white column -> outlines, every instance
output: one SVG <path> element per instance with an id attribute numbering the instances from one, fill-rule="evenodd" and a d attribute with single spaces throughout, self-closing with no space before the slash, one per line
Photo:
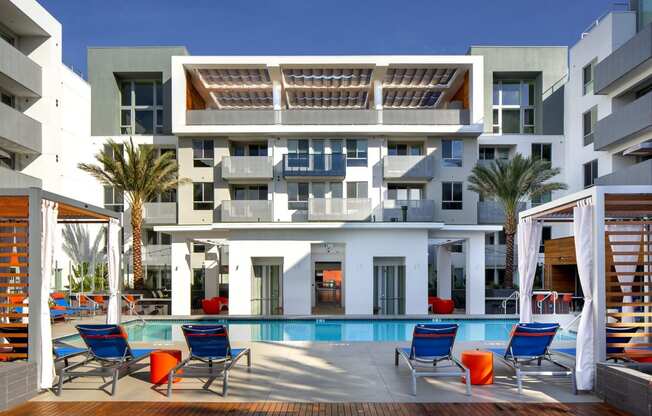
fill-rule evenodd
<path id="1" fill-rule="evenodd" d="M 478 59 L 473 63 L 472 68 L 469 72 L 469 83 L 470 115 L 470 122 L 473 124 L 483 124 L 484 106 L 484 78 L 483 59 Z"/>
<path id="2" fill-rule="evenodd" d="M 377 112 L 377 121 L 379 125 L 383 123 L 382 113 L 383 107 L 383 95 L 382 80 L 374 80 L 374 107 Z"/>
<path id="3" fill-rule="evenodd" d="M 437 268 L 437 296 L 443 299 L 452 299 L 452 290 L 451 269 L 452 265 L 451 260 L 451 255 L 448 247 L 444 245 L 437 246 L 436 260 L 437 262 L 436 266 Z"/>
<path id="4" fill-rule="evenodd" d="M 212 298 L 218 295 L 218 259 L 217 246 L 213 246 L 207 251 L 204 263 L 206 273 L 205 278 L 204 286 L 205 294 L 205 298 L 208 299 Z"/>
<path id="5" fill-rule="evenodd" d="M 475 233 L 465 241 L 466 279 L 466 314 L 485 314 L 485 240 L 484 233 Z"/>
<path id="6" fill-rule="evenodd" d="M 171 310 L 172 315 L 191 315 L 191 307 L 190 300 L 192 271 L 190 267 L 190 250 L 189 243 L 184 237 L 173 235 L 171 247 L 171 267 L 172 271 L 171 282 L 172 291 L 171 296 L 172 305 Z"/>
<path id="7" fill-rule="evenodd" d="M 272 91 L 273 107 L 275 114 L 275 120 L 276 124 L 281 124 L 282 120 L 281 121 L 282 98 L 282 89 L 281 82 L 275 79 L 272 84 Z"/>

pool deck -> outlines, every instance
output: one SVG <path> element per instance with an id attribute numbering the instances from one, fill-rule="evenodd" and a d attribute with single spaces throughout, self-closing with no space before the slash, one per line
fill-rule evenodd
<path id="1" fill-rule="evenodd" d="M 543 403 L 567 403 L 600 402 L 598 398 L 590 394 L 573 395 L 569 378 L 527 378 L 524 384 L 524 394 L 518 395 L 513 372 L 499 360 L 495 360 L 495 384 L 488 386 L 474 386 L 472 396 L 465 395 L 465 385 L 457 378 L 418 378 L 417 396 L 411 395 L 411 378 L 407 367 L 402 362 L 398 368 L 394 366 L 394 347 L 409 346 L 409 342 L 323 342 L 289 341 L 285 342 L 234 342 L 234 347 L 248 346 L 252 348 L 253 368 L 247 371 L 244 359 L 230 374 L 230 386 L 228 398 L 221 395 L 221 380 L 216 380 L 209 391 L 202 389 L 203 379 L 187 379 L 175 384 L 172 399 L 167 399 L 162 388 L 153 388 L 148 379 L 148 368 L 142 368 L 120 380 L 116 396 L 112 397 L 104 390 L 98 389 L 103 383 L 101 378 L 79 378 L 65 384 L 61 397 L 48 392 L 39 395 L 33 401 L 64 402 L 68 401 L 181 402 L 318 402 L 355 403 L 359 402 L 386 403 L 433 402 L 448 403 L 495 403 L 506 402 Z M 136 347 L 172 348 L 181 350 L 187 355 L 186 344 L 172 341 L 160 344 L 134 343 Z M 52 326 L 55 337 L 74 333 L 74 326 L 82 320 Z M 486 347 L 487 342 L 457 342 L 455 356 L 464 350 Z M 103 322 L 103 316 L 82 321 Z M 494 341 L 491 346 L 505 345 Z M 128 315 L 123 320 L 132 320 Z"/>
<path id="2" fill-rule="evenodd" d="M 559 416 L 573 415 L 582 416 L 604 416 L 608 415 L 627 416 L 627 414 L 605 404 L 594 403 L 570 404 L 529 404 L 495 403 L 452 404 L 430 403 L 421 404 L 413 403 L 337 403 L 206 403 L 119 402 L 32 402 L 0 414 L 6 416 L 46 415 L 50 416 L 105 415 L 117 416 L 150 415 L 165 416 L 169 415 L 180 416 L 192 416 L 205 414 L 237 416 L 262 415 L 325 416 L 329 415 L 368 416 L 448 416 L 471 415 L 500 416 L 509 415 L 532 416 L 548 415 Z"/>

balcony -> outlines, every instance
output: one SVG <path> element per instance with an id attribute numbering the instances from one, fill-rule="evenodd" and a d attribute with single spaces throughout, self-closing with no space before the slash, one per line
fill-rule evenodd
<path id="1" fill-rule="evenodd" d="M 466 125 L 470 124 L 470 115 L 469 110 L 453 109 L 384 109 L 382 116 L 383 124 L 388 125 Z"/>
<path id="2" fill-rule="evenodd" d="M 595 66 L 594 73 L 595 77 L 594 86 L 596 94 L 608 94 L 616 90 L 620 85 L 625 83 L 630 76 L 641 69 L 643 64 L 649 64 L 650 58 L 652 58 L 652 26 L 648 25 L 608 56 L 601 61 Z"/>
<path id="3" fill-rule="evenodd" d="M 223 200 L 221 206 L 221 218 L 222 222 L 273 222 L 273 201 L 269 200 Z"/>
<path id="4" fill-rule="evenodd" d="M 250 110 L 188 110 L 186 113 L 186 121 L 187 125 L 271 125 L 275 124 L 275 111 L 271 109 L 252 109 Z"/>
<path id="5" fill-rule="evenodd" d="M 40 154 L 42 150 L 42 128 L 41 123 L 31 118 L 7 105 L 0 103 L 0 146 L 12 152 L 28 154 Z"/>
<path id="6" fill-rule="evenodd" d="M 294 110 L 284 110 L 281 114 L 281 123 L 288 125 L 370 125 L 378 123 L 378 116 L 376 110 L 342 109 L 298 109 Z"/>
<path id="7" fill-rule="evenodd" d="M 344 178 L 346 175 L 346 155 L 337 153 L 339 154 L 289 154 L 283 155 L 283 174 L 285 178 Z"/>
<path id="8" fill-rule="evenodd" d="M 385 200 L 383 203 L 383 221 L 388 222 L 434 222 L 434 200 Z"/>
<path id="9" fill-rule="evenodd" d="M 265 156 L 232 156 L 222 158 L 222 178 L 227 181 L 240 180 L 271 180 L 273 177 L 273 161 L 271 157 Z"/>
<path id="10" fill-rule="evenodd" d="M 11 93 L 23 97 L 38 97 L 42 96 L 42 71 L 41 67 L 13 46 L 0 37 L 0 86 Z"/>
<path id="11" fill-rule="evenodd" d="M 371 200 L 364 198 L 334 198 L 332 199 L 318 198 L 309 199 L 308 210 L 308 221 L 369 221 L 371 213 Z"/>
<path id="12" fill-rule="evenodd" d="M 143 245 L 142 250 L 142 257 L 143 265 L 148 266 L 171 266 L 171 246 L 169 245 L 147 244 L 149 245 Z"/>
<path id="13" fill-rule="evenodd" d="M 39 188 L 42 187 L 42 183 L 41 179 L 24 174 L 23 173 L 0 166 L 0 188 L 22 188 L 35 187 Z"/>
<path id="14" fill-rule="evenodd" d="M 611 147 L 619 144 L 631 137 L 646 131 L 652 129 L 652 91 L 636 100 L 616 110 L 608 116 L 598 121 L 595 128 L 594 137 L 594 150 L 605 150 Z"/>
<path id="15" fill-rule="evenodd" d="M 648 185 L 652 184 L 652 159 L 650 159 L 631 166 L 625 167 L 606 175 L 597 178 L 595 182 L 596 185 L 614 185 L 618 186 L 627 185 Z"/>
<path id="16" fill-rule="evenodd" d="M 385 179 L 421 180 L 426 181 L 431 180 L 434 176 L 434 170 L 431 156 L 426 155 L 412 156 L 385 156 L 383 159 L 383 175 Z"/>
<path id="17" fill-rule="evenodd" d="M 150 202 L 144 204 L 143 220 L 147 224 L 177 224 L 177 202 Z"/>
<path id="18" fill-rule="evenodd" d="M 502 204 L 497 201 L 479 201 L 477 205 L 478 224 L 503 224 L 505 221 L 505 213 Z M 527 203 L 521 202 L 519 204 L 518 213 L 526 209 L 527 209 Z"/>

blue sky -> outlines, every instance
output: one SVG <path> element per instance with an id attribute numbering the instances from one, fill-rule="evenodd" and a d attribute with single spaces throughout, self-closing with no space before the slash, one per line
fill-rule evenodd
<path id="1" fill-rule="evenodd" d="M 92 46 L 184 45 L 193 54 L 201 55 L 294 54 L 418 54 L 465 53 L 470 44 L 516 45 L 572 45 L 587 26 L 613 4 L 614 0 L 108 0 L 39 0 L 41 4 L 63 24 L 64 62 L 79 72 L 86 72 L 86 48 Z"/>

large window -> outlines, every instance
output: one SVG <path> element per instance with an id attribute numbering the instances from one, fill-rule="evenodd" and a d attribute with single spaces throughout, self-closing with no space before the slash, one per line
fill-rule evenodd
<path id="1" fill-rule="evenodd" d="M 231 198 L 234 200 L 268 200 L 268 185 L 238 185 L 233 187 L 231 193 Z"/>
<path id="2" fill-rule="evenodd" d="M 367 159 L 368 155 L 367 150 L 367 139 L 347 139 L 346 142 L 347 162 L 347 166 L 360 166 L 367 167 Z"/>
<path id="3" fill-rule="evenodd" d="M 493 132 L 504 134 L 533 134 L 535 131 L 536 120 L 535 119 L 535 84 L 533 80 L 503 80 L 494 82 L 493 93 Z"/>
<path id="4" fill-rule="evenodd" d="M 498 160 L 509 160 L 509 148 L 505 147 L 489 147 L 481 146 L 479 149 L 479 160 L 485 160 L 489 161 Z"/>
<path id="5" fill-rule="evenodd" d="M 157 134 L 162 133 L 163 127 L 163 100 L 162 85 L 160 81 L 122 81 L 121 86 L 120 126 L 121 134 Z"/>
<path id="6" fill-rule="evenodd" d="M 538 160 L 544 160 L 551 163 L 551 156 L 552 144 L 548 143 L 532 143 L 532 158 Z"/>
<path id="7" fill-rule="evenodd" d="M 447 210 L 461 210 L 463 207 L 463 191 L 462 193 L 463 184 L 460 182 L 442 182 L 442 209 Z"/>
<path id="8" fill-rule="evenodd" d="M 587 188 L 593 186 L 595 182 L 595 180 L 598 176 L 598 160 L 596 159 L 583 165 L 584 173 L 584 187 Z"/>
<path id="9" fill-rule="evenodd" d="M 193 206 L 194 210 L 212 210 L 214 206 L 214 197 L 213 182 L 207 182 L 203 183 L 193 183 Z"/>
<path id="10" fill-rule="evenodd" d="M 347 198 L 357 198 L 364 199 L 368 198 L 368 182 L 364 181 L 359 182 L 347 182 Z"/>
<path id="11" fill-rule="evenodd" d="M 288 154 L 287 159 L 288 167 L 307 167 L 309 164 L 309 144 L 310 144 L 308 139 L 292 139 L 288 141 Z"/>
<path id="12" fill-rule="evenodd" d="M 546 192 L 546 193 L 533 197 L 531 201 L 532 202 L 532 206 L 535 206 L 543 204 L 551 201 L 552 200 L 551 196 L 551 192 Z"/>
<path id="13" fill-rule="evenodd" d="M 403 156 L 407 155 L 416 156 L 423 155 L 423 146 L 419 143 L 388 143 L 388 156 Z"/>
<path id="14" fill-rule="evenodd" d="M 592 62 L 583 67 L 582 71 L 583 89 L 583 95 L 593 94 L 594 90 L 594 67 L 596 62 L 594 59 Z"/>
<path id="15" fill-rule="evenodd" d="M 419 184 L 388 184 L 388 200 L 398 200 L 402 201 L 413 200 L 421 200 L 423 196 L 423 185 Z"/>
<path id="16" fill-rule="evenodd" d="M 450 167 L 461 167 L 463 162 L 463 140 L 442 140 L 442 154 L 443 166 Z"/>
<path id="17" fill-rule="evenodd" d="M 582 117 L 583 133 L 583 141 L 584 147 L 594 142 L 594 132 L 595 126 L 597 119 L 597 107 L 595 106 L 588 111 L 584 113 Z"/>
<path id="18" fill-rule="evenodd" d="M 0 102 L 10 107 L 15 108 L 16 106 L 16 100 L 14 95 L 4 90 L 0 89 Z"/>
<path id="19" fill-rule="evenodd" d="M 214 145 L 213 140 L 195 139 L 192 141 L 193 151 L 193 167 L 212 167 L 214 163 Z"/>
<path id="20" fill-rule="evenodd" d="M 293 210 L 305 210 L 308 208 L 309 188 L 309 183 L 298 182 L 287 182 L 288 196 L 288 209 Z"/>
<path id="21" fill-rule="evenodd" d="M 123 193 L 110 186 L 104 186 L 104 208 L 112 210 L 118 212 L 124 212 L 124 197 Z"/>

